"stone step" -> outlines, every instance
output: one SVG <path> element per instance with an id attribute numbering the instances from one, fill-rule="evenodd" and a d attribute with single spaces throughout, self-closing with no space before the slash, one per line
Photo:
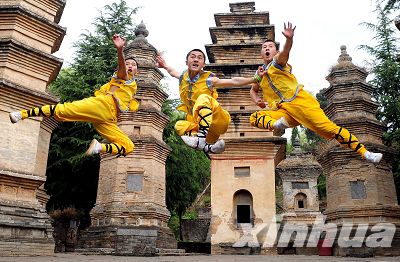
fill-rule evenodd
<path id="1" fill-rule="evenodd" d="M 155 256 L 163 257 L 166 256 L 180 256 L 178 257 L 183 256 L 208 256 L 211 254 L 201 253 L 168 253 L 160 254 L 156 253 Z"/>
<path id="2" fill-rule="evenodd" d="M 198 253 L 185 253 L 185 249 L 174 249 L 156 248 L 156 253 L 153 255 L 158 256 L 189 256 L 204 255 L 208 255 L 210 254 Z M 84 249 L 75 249 L 74 251 L 75 253 L 79 253 L 85 255 L 114 255 L 116 251 L 112 248 L 86 248 Z"/>
<path id="3" fill-rule="evenodd" d="M 160 248 L 156 248 L 156 256 L 187 256 L 188 254 L 184 252 L 186 251 L 183 249 L 172 249 Z"/>
<path id="4" fill-rule="evenodd" d="M 183 249 L 174 249 L 160 248 L 156 248 L 156 253 L 185 253 L 185 250 Z"/>
<path id="5" fill-rule="evenodd" d="M 82 249 L 75 249 L 74 252 L 79 253 L 86 255 L 108 255 L 116 253 L 114 252 L 116 251 L 112 248 L 86 248 Z"/>
<path id="6" fill-rule="evenodd" d="M 200 253 L 185 253 L 185 249 L 171 249 L 157 248 L 156 251 L 155 256 L 191 256 L 208 255 L 210 254 Z M 75 253 L 79 253 L 83 255 L 114 255 L 116 251 L 112 248 L 87 248 L 85 249 L 75 249 L 74 251 Z"/>

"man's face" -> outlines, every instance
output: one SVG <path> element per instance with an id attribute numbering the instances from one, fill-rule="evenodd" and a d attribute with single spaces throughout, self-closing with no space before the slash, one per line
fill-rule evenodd
<path id="1" fill-rule="evenodd" d="M 189 71 L 198 72 L 200 72 L 204 66 L 205 64 L 205 60 L 204 56 L 201 52 L 197 51 L 191 51 L 189 55 L 186 62 Z"/>
<path id="2" fill-rule="evenodd" d="M 136 75 L 138 71 L 137 64 L 135 61 L 136 60 L 131 59 L 127 59 L 126 61 L 125 59 L 125 63 L 126 69 L 128 74 L 132 74 L 134 76 Z"/>
<path id="3" fill-rule="evenodd" d="M 269 62 L 273 60 L 273 58 L 279 51 L 277 50 L 274 42 L 264 42 L 261 49 L 261 56 L 264 61 Z"/>

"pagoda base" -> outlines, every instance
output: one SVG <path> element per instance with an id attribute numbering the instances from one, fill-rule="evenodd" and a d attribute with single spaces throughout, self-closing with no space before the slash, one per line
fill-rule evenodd
<path id="1" fill-rule="evenodd" d="M 243 247 L 234 247 L 234 243 L 218 243 L 220 244 L 215 244 L 211 245 L 211 254 L 214 255 L 276 255 L 278 254 L 277 249 L 276 247 L 251 247 L 247 246 Z"/>
<path id="2" fill-rule="evenodd" d="M 53 227 L 51 225 L 50 218 L 43 207 L 37 203 L 24 203 L 16 201 L 4 200 L 0 200 L 0 256 L 34 256 L 53 255 L 55 246 L 54 240 L 52 235 L 53 231 Z"/>
<path id="3" fill-rule="evenodd" d="M 356 236 L 357 225 L 355 224 L 353 228 L 349 229 L 350 234 L 350 238 L 349 242 L 343 241 L 341 242 L 349 245 L 352 241 L 353 246 L 343 246 L 339 241 L 337 236 L 335 240 L 332 248 L 334 256 L 351 257 L 363 257 L 386 256 L 400 256 L 400 225 L 397 225 L 394 230 L 395 230 L 393 238 L 391 242 L 388 247 L 380 246 L 374 247 L 365 243 L 374 238 L 374 234 L 379 234 L 375 228 L 375 230 L 371 230 L 373 226 L 368 226 L 365 236 L 365 239 L 362 243 L 362 239 L 358 240 Z M 345 226 L 343 225 L 338 225 L 338 231 L 343 231 Z M 378 243 L 382 240 L 379 239 L 375 241 Z M 361 243 L 358 245 L 356 244 Z"/>
<path id="4" fill-rule="evenodd" d="M 387 205 L 351 207 L 343 207 L 326 211 L 327 218 L 327 222 L 336 226 L 337 233 L 335 237 L 329 239 L 333 245 L 333 255 L 338 256 L 366 257 L 381 256 L 400 256 L 400 207 Z"/>
<path id="5" fill-rule="evenodd" d="M 177 242 L 173 234 L 169 228 L 154 226 L 120 226 L 110 225 L 108 226 L 92 226 L 82 232 L 78 241 L 78 246 L 79 252 L 93 252 L 103 254 L 130 256 L 156 256 L 159 249 L 177 249 Z"/>

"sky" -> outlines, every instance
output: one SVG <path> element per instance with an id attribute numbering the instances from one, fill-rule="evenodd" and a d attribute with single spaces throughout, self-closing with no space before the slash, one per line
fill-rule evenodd
<path id="1" fill-rule="evenodd" d="M 325 79 L 329 72 L 329 68 L 336 63 L 340 53 L 340 45 L 346 45 L 348 54 L 353 58 L 353 63 L 364 66 L 369 58 L 366 52 L 357 48 L 363 44 L 372 45 L 373 32 L 359 24 L 365 22 L 376 22 L 375 0 L 337 0 L 333 1 L 313 0 L 287 0 L 283 1 L 255 0 L 255 11 L 269 11 L 270 24 L 275 25 L 276 40 L 283 44 L 285 37 L 281 34 L 284 22 L 291 21 L 296 27 L 293 44 L 289 61 L 293 68 L 293 72 L 300 83 L 304 84 L 305 89 L 315 94 L 321 89 L 329 87 L 329 83 Z M 166 1 L 154 0 L 125 0 L 131 8 L 141 7 L 132 20 L 137 24 L 143 21 L 149 32 L 148 41 L 160 51 L 164 52 L 164 56 L 169 65 L 181 72 L 185 67 L 185 58 L 188 51 L 194 48 L 199 48 L 205 51 L 205 45 L 212 44 L 209 28 L 215 26 L 214 13 L 230 13 L 229 3 L 235 2 L 234 0 L 208 0 L 196 1 L 170 0 Z M 81 33 L 93 29 L 92 23 L 104 6 L 120 0 L 98 0 L 94 1 L 72 0 L 67 0 L 66 5 L 59 24 L 67 29 L 65 36 L 59 51 L 53 54 L 64 60 L 64 67 L 73 60 L 74 53 L 73 43 L 79 39 Z M 163 82 L 169 86 L 170 96 L 177 97 L 178 80 L 167 76 Z M 250 2 L 244 0 L 236 2 Z"/>
<path id="2" fill-rule="evenodd" d="M 311 0 L 287 0 L 283 1 L 255 0 L 256 11 L 269 11 L 270 24 L 275 25 L 276 40 L 284 44 L 284 37 L 281 33 L 284 22 L 291 21 L 296 27 L 293 47 L 291 51 L 289 62 L 293 67 L 293 71 L 299 82 L 305 85 L 305 89 L 315 94 L 321 89 L 330 86 L 325 79 L 329 72 L 329 68 L 337 62 L 341 45 L 347 45 L 347 51 L 353 59 L 354 63 L 363 66 L 368 58 L 367 52 L 357 49 L 360 44 L 371 44 L 373 33 L 365 27 L 361 26 L 361 22 L 372 22 L 376 21 L 376 15 L 373 11 L 375 7 L 375 0 L 337 0 L 333 1 Z M 208 0 L 196 1 L 170 0 L 166 1 L 144 0 L 125 0 L 131 8 L 141 7 L 132 20 L 137 24 L 144 22 L 149 32 L 148 41 L 160 51 L 164 51 L 164 56 L 167 62 L 179 71 L 184 71 L 186 53 L 193 48 L 199 48 L 205 51 L 205 44 L 212 44 L 209 28 L 215 26 L 214 13 L 230 13 L 229 3 L 235 2 L 234 0 Z M 73 43 L 79 39 L 80 35 L 85 30 L 92 30 L 94 18 L 99 16 L 99 11 L 106 5 L 119 0 L 99 0 L 93 1 L 67 0 L 66 5 L 59 24 L 67 29 L 61 48 L 54 55 L 64 60 L 64 66 L 71 62 L 74 55 Z M 172 97 L 177 95 L 177 80 L 167 77 L 165 83 L 169 85 Z M 250 2 L 244 0 L 236 2 Z"/>

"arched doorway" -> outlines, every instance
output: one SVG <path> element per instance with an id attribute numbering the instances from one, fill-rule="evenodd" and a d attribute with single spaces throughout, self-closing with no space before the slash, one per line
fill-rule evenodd
<path id="1" fill-rule="evenodd" d="M 295 195 L 295 208 L 298 209 L 306 209 L 307 207 L 307 195 L 303 193 L 299 193 Z"/>
<path id="2" fill-rule="evenodd" d="M 234 210 L 233 211 L 237 226 L 238 225 L 253 224 L 254 217 L 253 206 L 253 199 L 252 195 L 249 191 L 242 189 L 237 191 L 236 191 L 233 197 L 233 206 Z"/>

